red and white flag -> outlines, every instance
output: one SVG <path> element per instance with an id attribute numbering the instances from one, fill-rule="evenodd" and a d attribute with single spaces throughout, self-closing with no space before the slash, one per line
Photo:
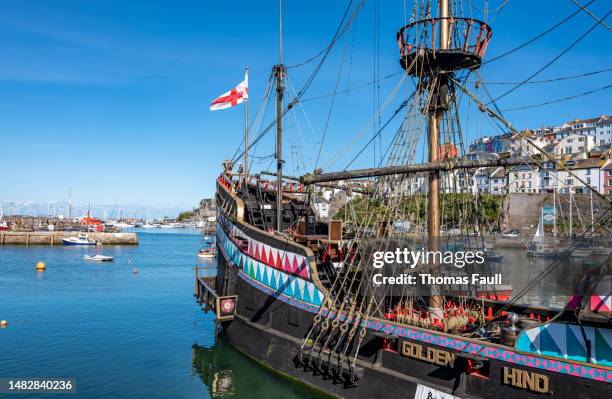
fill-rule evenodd
<path id="1" fill-rule="evenodd" d="M 229 91 L 216 98 L 210 105 L 210 110 L 213 111 L 224 109 L 235 106 L 241 103 L 248 98 L 248 73 L 245 73 L 245 79 L 235 87 Z"/>

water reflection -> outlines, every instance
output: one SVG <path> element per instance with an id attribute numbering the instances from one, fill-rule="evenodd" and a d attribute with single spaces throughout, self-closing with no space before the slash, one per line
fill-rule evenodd
<path id="1" fill-rule="evenodd" d="M 582 259 L 569 257 L 560 260 L 555 259 L 536 257 L 528 257 L 524 249 L 500 249 L 496 248 L 496 252 L 504 255 L 503 261 L 491 263 L 486 266 L 491 273 L 502 273 L 504 283 L 510 284 L 514 290 L 511 299 L 531 284 L 535 283 L 517 302 L 519 303 L 560 308 L 564 306 L 569 298 L 573 293 L 576 286 L 585 272 L 597 267 L 603 263 L 606 257 L 590 258 L 586 262 Z M 539 279 L 543 272 L 550 268 L 553 264 L 557 264 L 549 274 Z"/>
<path id="2" fill-rule="evenodd" d="M 249 399 L 253 398 L 290 399 L 321 398 L 322 396 L 306 387 L 284 378 L 261 367 L 257 363 L 234 348 L 223 340 L 217 340 L 214 346 L 208 347 L 194 344 L 192 348 L 192 360 L 193 372 L 198 375 L 208 389 L 210 397 L 215 398 L 227 397 Z"/>

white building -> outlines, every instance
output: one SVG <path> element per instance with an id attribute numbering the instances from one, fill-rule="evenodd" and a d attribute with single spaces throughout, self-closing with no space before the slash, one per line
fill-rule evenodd
<path id="1" fill-rule="evenodd" d="M 593 149 L 595 145 L 594 143 L 594 139 L 592 136 L 588 136 L 577 134 L 572 134 L 562 139 L 556 144 L 555 149 L 555 153 L 557 156 L 570 155 L 583 154 L 587 153 Z"/>
<path id="2" fill-rule="evenodd" d="M 612 117 L 607 115 L 603 115 L 597 118 L 583 119 L 585 120 L 578 119 L 564 123 L 560 128 L 572 134 L 577 134 L 592 137 L 595 145 L 601 145 L 612 144 Z"/>
<path id="3" fill-rule="evenodd" d="M 508 193 L 536 193 L 541 192 L 539 173 L 538 169 L 533 167 L 520 165 L 508 171 Z"/>
<path id="4" fill-rule="evenodd" d="M 581 180 L 599 193 L 604 193 L 604 172 L 601 168 L 606 164 L 604 160 L 597 158 L 590 158 L 585 160 L 569 161 L 565 165 L 569 172 L 562 169 L 557 170 L 557 191 L 563 193 L 588 193 L 588 190 Z"/>
<path id="5" fill-rule="evenodd" d="M 525 137 L 518 135 L 513 136 L 513 140 L 510 146 L 511 151 L 515 157 L 526 157 L 538 154 L 540 153 L 539 149 L 541 149 L 550 144 L 550 141 L 546 139 L 543 135 L 535 135 L 527 133 Z"/>
<path id="6" fill-rule="evenodd" d="M 492 194 L 496 194 L 498 195 L 507 193 L 507 177 L 505 169 L 502 167 L 497 167 L 492 172 L 489 177 L 489 192 Z"/>

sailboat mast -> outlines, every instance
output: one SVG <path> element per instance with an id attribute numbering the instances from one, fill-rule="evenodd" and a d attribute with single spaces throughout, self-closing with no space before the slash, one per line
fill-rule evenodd
<path id="1" fill-rule="evenodd" d="M 573 218 L 572 199 L 572 193 L 571 188 L 570 186 L 569 193 L 569 222 L 570 220 L 569 229 L 569 236 L 570 240 L 571 240 L 573 233 Z"/>
<path id="2" fill-rule="evenodd" d="M 71 187 L 69 187 L 68 208 L 68 220 L 72 220 L 72 208 L 71 191 Z"/>
<path id="3" fill-rule="evenodd" d="M 428 125 L 429 141 L 429 162 L 437 162 L 439 157 L 440 129 L 440 125 L 441 119 L 445 111 L 444 107 L 438 106 L 445 103 L 444 99 L 438 98 L 447 91 L 442 89 L 442 83 L 447 81 L 444 76 L 440 75 L 438 80 L 433 79 L 430 83 L 435 93 L 433 96 L 435 104 L 429 111 Z M 428 209 L 428 219 L 429 251 L 440 251 L 440 236 L 439 171 L 432 171 L 429 176 Z M 449 34 L 448 19 L 449 15 L 449 5 L 448 0 L 439 0 L 439 8 L 440 22 L 439 33 L 440 39 L 439 48 L 443 50 L 448 48 L 449 42 L 448 38 Z M 435 314 L 441 313 L 443 298 L 439 295 L 431 295 L 429 303 L 430 310 Z"/>
<path id="4" fill-rule="evenodd" d="M 557 219 L 556 206 L 557 208 L 556 199 L 556 178 L 553 182 L 553 234 L 556 239 L 557 234 L 556 219 Z"/>
<path id="5" fill-rule="evenodd" d="M 276 150 L 277 166 L 277 202 L 276 206 L 277 210 L 276 217 L 276 227 L 277 231 L 281 231 L 282 226 L 281 222 L 282 216 L 282 169 L 283 165 L 282 154 L 282 101 L 284 93 L 284 79 L 286 75 L 286 69 L 282 62 L 282 0 L 279 0 L 279 64 L 274 67 L 276 79 L 276 83 L 277 99 L 276 103 L 277 125 Z"/>
<path id="6" fill-rule="evenodd" d="M 594 218 L 593 199 L 593 190 L 591 189 L 589 190 L 590 194 L 590 204 L 591 224 L 591 234 L 593 245 L 594 247 L 595 243 L 595 237 L 594 222 Z"/>

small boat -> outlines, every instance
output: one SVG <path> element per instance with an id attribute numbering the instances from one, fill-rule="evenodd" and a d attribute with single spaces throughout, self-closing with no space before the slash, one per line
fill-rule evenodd
<path id="1" fill-rule="evenodd" d="M 216 249 L 213 245 L 209 247 L 200 249 L 198 253 L 198 257 L 201 258 L 212 258 L 216 257 L 217 253 Z"/>
<path id="2" fill-rule="evenodd" d="M 6 231 L 9 229 L 8 226 L 7 222 L 4 220 L 3 219 L 3 213 L 4 212 L 0 211 L 0 231 Z"/>
<path id="3" fill-rule="evenodd" d="M 90 254 L 92 255 L 84 255 L 83 260 L 87 261 L 108 262 L 113 261 L 115 257 L 110 256 L 100 255 L 96 255 Z"/>
<path id="4" fill-rule="evenodd" d="M 68 237 L 62 239 L 64 245 L 96 245 L 97 243 L 96 241 L 90 238 L 85 234 L 79 234 L 76 236 Z"/>
<path id="5" fill-rule="evenodd" d="M 484 252 L 484 256 L 485 260 L 493 262 L 499 262 L 503 260 L 504 256 L 504 255 L 498 253 L 492 250 L 485 250 Z"/>

